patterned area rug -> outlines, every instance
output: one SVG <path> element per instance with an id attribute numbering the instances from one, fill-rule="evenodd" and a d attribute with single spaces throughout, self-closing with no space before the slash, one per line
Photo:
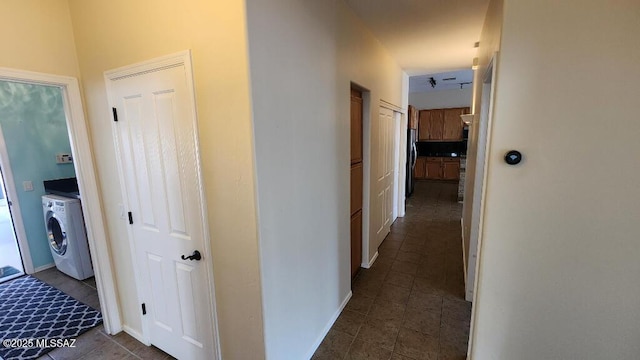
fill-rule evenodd
<path id="1" fill-rule="evenodd" d="M 35 359 L 58 346 L 72 345 L 73 340 L 79 335 L 102 323 L 101 313 L 83 304 L 62 292 L 30 276 L 25 276 L 0 285 L 0 341 L 0 357 L 6 360 L 18 360 Z"/>

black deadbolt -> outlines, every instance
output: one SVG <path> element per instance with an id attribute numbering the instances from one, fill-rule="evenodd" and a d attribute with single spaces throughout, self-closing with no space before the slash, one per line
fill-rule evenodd
<path id="1" fill-rule="evenodd" d="M 505 162 L 510 165 L 515 165 L 521 162 L 522 158 L 522 154 L 519 151 L 515 150 L 510 150 L 512 151 L 508 151 L 505 155 Z"/>

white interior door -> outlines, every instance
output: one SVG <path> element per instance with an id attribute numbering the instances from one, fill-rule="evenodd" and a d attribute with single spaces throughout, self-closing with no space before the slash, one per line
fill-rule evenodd
<path id="1" fill-rule="evenodd" d="M 215 320 L 211 305 L 213 301 L 208 270 L 212 265 L 205 247 L 206 236 L 197 147 L 194 100 L 190 80 L 191 76 L 183 64 L 109 79 L 110 99 L 117 112 L 116 136 L 123 181 L 132 222 L 130 232 L 141 300 L 147 313 L 143 317 L 146 335 L 152 344 L 179 359 L 216 359 L 214 335 Z M 197 249 L 201 254 L 201 260 L 185 260 L 183 255 L 192 255 Z"/>
<path id="2" fill-rule="evenodd" d="M 375 139 L 377 139 L 374 163 L 376 183 L 376 195 L 372 213 L 374 229 L 376 229 L 376 249 L 390 231 L 390 227 L 393 220 L 394 194 L 395 144 L 395 130 L 394 111 L 381 106 L 377 119 L 377 123 L 373 130 L 377 132 Z"/>

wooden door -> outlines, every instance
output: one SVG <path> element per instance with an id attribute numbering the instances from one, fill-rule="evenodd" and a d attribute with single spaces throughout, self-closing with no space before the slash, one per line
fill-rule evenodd
<path id="1" fill-rule="evenodd" d="M 442 163 L 440 159 L 436 160 L 427 159 L 426 164 L 426 178 L 429 179 L 442 179 Z"/>
<path id="2" fill-rule="evenodd" d="M 351 223 L 351 236 L 350 240 L 351 258 L 351 271 L 352 279 L 356 275 L 362 262 L 362 210 L 363 188 L 363 104 L 362 93 L 358 90 L 352 88 L 351 93 L 351 114 L 350 118 L 351 126 L 351 178 L 350 191 L 351 203 L 350 207 Z"/>
<path id="3" fill-rule="evenodd" d="M 450 109 L 443 109 L 443 116 L 444 120 L 443 123 L 443 127 L 442 140 L 451 141 L 458 141 L 462 140 L 463 134 L 463 122 L 459 115 L 465 114 L 464 113 L 465 108 L 454 108 Z"/>
<path id="4" fill-rule="evenodd" d="M 215 299 L 210 292 L 209 270 L 213 265 L 203 247 L 206 240 L 205 220 L 197 143 L 197 134 L 193 93 L 189 86 L 190 73 L 183 62 L 180 66 L 156 68 L 151 72 L 135 67 L 140 72 L 112 78 L 109 83 L 109 96 L 119 119 L 114 124 L 116 131 L 116 148 L 120 157 L 121 178 L 130 213 L 130 231 L 141 301 L 144 305 L 143 327 L 152 344 L 177 358 L 200 359 L 215 359 L 212 304 Z M 192 255 L 195 250 L 200 252 L 200 258 L 186 259 L 182 256 Z"/>
<path id="5" fill-rule="evenodd" d="M 455 160 L 451 160 L 447 161 L 447 160 L 443 161 L 442 169 L 443 179 L 446 180 L 457 180 L 459 179 L 460 171 L 460 163 L 458 159 L 453 159 Z"/>
<path id="6" fill-rule="evenodd" d="M 352 89 L 351 92 L 351 162 L 352 164 L 360 162 L 361 163 L 363 159 L 363 125 L 362 121 L 363 111 L 363 100 L 360 92 Z"/>
<path id="7" fill-rule="evenodd" d="M 424 141 L 429 140 L 429 127 L 431 116 L 430 110 L 419 110 L 418 123 L 419 121 L 418 130 L 418 141 Z"/>
<path id="8" fill-rule="evenodd" d="M 428 140 L 442 140 L 443 138 L 444 116 L 444 112 L 441 108 L 436 110 L 431 110 L 429 119 L 428 124 Z"/>
<path id="9" fill-rule="evenodd" d="M 416 159 L 416 163 L 414 173 L 414 178 L 417 179 L 426 179 L 426 157 L 419 157 Z"/>

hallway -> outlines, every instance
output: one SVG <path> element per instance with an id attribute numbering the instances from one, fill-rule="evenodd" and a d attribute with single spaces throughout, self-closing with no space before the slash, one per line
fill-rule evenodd
<path id="1" fill-rule="evenodd" d="M 464 300 L 464 288 L 460 222 L 462 204 L 457 203 L 457 184 L 436 182 L 417 182 L 414 194 L 407 202 L 406 217 L 396 219 L 390 233 L 379 248 L 379 256 L 371 269 L 361 269 L 353 285 L 353 296 L 312 358 L 323 359 L 464 360 L 466 356 L 472 304 Z"/>

